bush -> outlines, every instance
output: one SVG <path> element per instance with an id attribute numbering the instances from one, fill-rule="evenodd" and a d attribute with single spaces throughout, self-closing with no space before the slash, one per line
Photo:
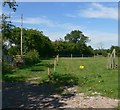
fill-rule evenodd
<path id="1" fill-rule="evenodd" d="M 62 74 L 56 73 L 52 73 L 50 77 L 50 81 L 53 83 L 58 84 L 65 86 L 70 86 L 77 85 L 78 84 L 78 80 L 80 80 L 75 76 L 71 74 Z"/>
<path id="2" fill-rule="evenodd" d="M 12 73 L 15 68 L 15 67 L 12 66 L 12 65 L 5 61 L 3 61 L 2 66 L 2 72 L 3 74 Z"/>
<path id="3" fill-rule="evenodd" d="M 108 53 L 105 51 L 103 51 L 102 54 L 102 56 L 107 57 Z"/>
<path id="4" fill-rule="evenodd" d="M 25 64 L 28 65 L 32 65 L 38 63 L 40 61 L 39 54 L 36 50 L 32 50 L 28 52 L 25 54 Z"/>

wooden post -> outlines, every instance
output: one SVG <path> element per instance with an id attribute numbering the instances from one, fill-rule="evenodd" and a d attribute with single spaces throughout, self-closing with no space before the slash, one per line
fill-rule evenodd
<path id="1" fill-rule="evenodd" d="M 112 53 L 110 57 L 111 61 L 111 67 L 113 70 L 113 58 Z"/>
<path id="2" fill-rule="evenodd" d="M 23 49 L 22 45 L 22 41 L 23 29 L 22 31 L 23 25 L 23 13 L 21 16 L 21 57 L 23 54 L 22 47 Z"/>
<path id="3" fill-rule="evenodd" d="M 111 67 L 111 62 L 110 53 L 108 53 L 108 58 L 107 69 L 110 69 Z"/>
<path id="4" fill-rule="evenodd" d="M 71 60 L 72 58 L 72 53 L 71 55 Z"/>
<path id="5" fill-rule="evenodd" d="M 48 62 L 48 78 L 50 81 L 50 62 Z"/>
<path id="6" fill-rule="evenodd" d="M 54 72 L 56 69 L 56 57 L 54 60 Z"/>
<path id="7" fill-rule="evenodd" d="M 57 63 L 58 61 L 58 55 L 56 57 L 57 59 Z"/>
<path id="8" fill-rule="evenodd" d="M 115 50 L 114 48 L 111 54 L 111 68 L 114 69 L 115 67 Z"/>
<path id="9" fill-rule="evenodd" d="M 115 50 L 114 48 L 111 54 L 109 52 L 108 55 L 108 64 L 107 68 L 110 69 L 114 69 L 116 65 L 115 62 Z"/>
<path id="10" fill-rule="evenodd" d="M 115 53 L 115 49 L 113 49 L 113 67 L 114 69 L 116 65 L 115 62 L 115 56 L 116 58 Z"/>
<path id="11" fill-rule="evenodd" d="M 94 53 L 94 57 L 95 59 L 95 55 Z"/>
<path id="12" fill-rule="evenodd" d="M 83 59 L 83 55 L 82 53 L 82 57 Z"/>
<path id="13" fill-rule="evenodd" d="M 58 61 L 59 59 L 59 53 L 58 55 Z"/>

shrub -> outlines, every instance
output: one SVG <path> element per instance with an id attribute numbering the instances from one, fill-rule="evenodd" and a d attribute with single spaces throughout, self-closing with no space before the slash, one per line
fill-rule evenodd
<path id="1" fill-rule="evenodd" d="M 108 55 L 106 51 L 103 51 L 102 54 L 102 56 L 107 57 L 107 55 Z"/>
<path id="2" fill-rule="evenodd" d="M 38 63 L 40 61 L 39 54 L 36 50 L 32 50 L 28 52 L 25 54 L 25 64 L 28 65 L 32 65 Z"/>
<path id="3" fill-rule="evenodd" d="M 78 84 L 78 80 L 80 80 L 75 76 L 71 74 L 62 74 L 56 73 L 52 73 L 50 77 L 50 79 L 52 83 L 59 84 L 65 86 L 70 86 L 77 85 Z"/>
<path id="4" fill-rule="evenodd" d="M 15 67 L 12 66 L 12 65 L 5 61 L 3 61 L 2 66 L 2 73 L 4 74 L 8 73 L 12 73 L 15 68 Z"/>

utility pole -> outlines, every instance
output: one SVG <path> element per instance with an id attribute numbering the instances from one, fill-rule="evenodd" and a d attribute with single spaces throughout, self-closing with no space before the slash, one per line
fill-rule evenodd
<path id="1" fill-rule="evenodd" d="M 21 57 L 23 55 L 22 46 L 22 39 L 23 31 L 22 33 L 23 23 L 23 14 L 21 14 Z"/>

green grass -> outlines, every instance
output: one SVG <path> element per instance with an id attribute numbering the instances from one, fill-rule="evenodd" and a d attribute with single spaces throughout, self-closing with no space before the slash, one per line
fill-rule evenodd
<path id="1" fill-rule="evenodd" d="M 3 77 L 4 80 L 9 81 L 26 81 L 33 78 L 34 81 L 34 77 L 35 78 L 38 77 L 38 79 L 35 79 L 38 83 L 48 81 L 47 72 L 47 65 L 49 61 L 51 64 L 51 73 L 52 75 L 51 82 L 58 85 L 59 85 L 60 82 L 60 86 L 65 86 L 65 82 L 68 85 L 73 84 L 74 86 L 74 84 L 78 86 L 78 92 L 83 92 L 87 94 L 87 95 L 91 95 L 91 93 L 96 92 L 102 93 L 101 94 L 101 95 L 113 98 L 118 98 L 118 71 L 117 69 L 113 69 L 109 70 L 105 67 L 107 67 L 107 58 L 105 57 L 98 57 L 94 58 L 72 58 L 74 59 L 66 58 L 60 58 L 58 64 L 56 68 L 56 73 L 54 73 L 53 68 L 53 59 L 47 60 L 42 60 L 41 62 L 36 65 L 29 67 L 27 67 L 22 69 L 18 69 L 14 72 L 12 74 L 6 73 Z M 85 68 L 83 69 L 79 69 L 80 65 L 84 65 Z M 78 79 L 76 81 L 75 77 L 76 78 Z M 68 77 L 67 79 L 67 75 L 68 73 Z M 77 83 L 76 82 L 77 81 Z"/>
<path id="2" fill-rule="evenodd" d="M 56 70 L 59 72 L 63 72 L 72 74 L 76 75 L 79 79 L 79 84 L 78 91 L 80 92 L 84 92 L 90 95 L 91 93 L 96 91 L 100 93 L 101 93 L 101 95 L 110 97 L 114 98 L 118 98 L 118 70 L 116 69 L 110 70 L 106 69 L 107 61 L 108 60 L 104 57 L 99 58 L 99 57 L 97 58 L 90 58 L 78 59 L 74 59 L 70 60 L 66 59 L 62 60 L 61 58 L 59 65 L 60 63 L 60 67 Z M 84 65 L 85 67 L 84 69 L 80 69 L 79 67 L 80 65 Z"/>
<path id="3" fill-rule="evenodd" d="M 9 73 L 3 73 L 3 76 L 2 74 L 3 81 L 29 81 L 27 80 L 34 78 L 32 79 L 39 77 L 36 81 L 37 82 L 43 81 L 42 80 L 47 78 L 47 66 L 48 62 L 52 63 L 54 61 L 52 60 L 44 60 L 39 63 L 33 66 L 24 67 L 22 68 L 18 68 L 14 69 L 12 73 L 7 72 Z"/>

